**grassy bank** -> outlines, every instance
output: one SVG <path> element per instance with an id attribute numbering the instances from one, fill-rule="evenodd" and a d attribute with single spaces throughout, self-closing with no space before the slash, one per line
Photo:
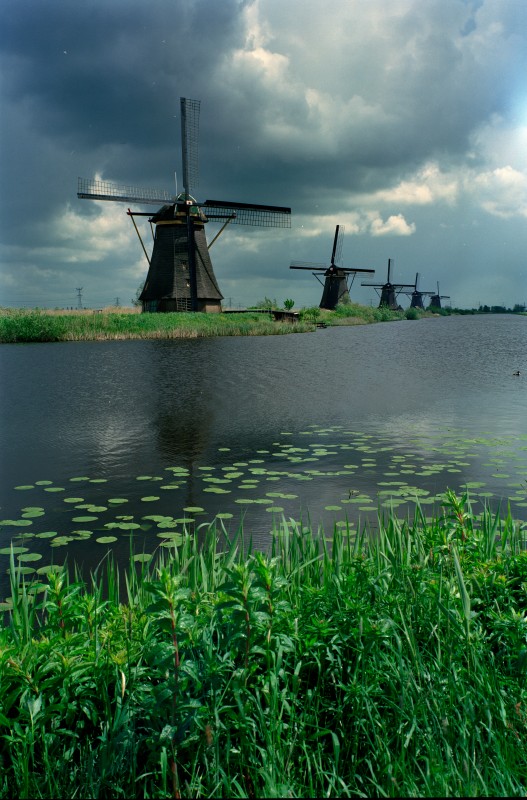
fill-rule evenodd
<path id="1" fill-rule="evenodd" d="M 375 538 L 351 539 L 336 529 L 330 553 L 323 539 L 284 519 L 269 555 L 249 551 L 240 532 L 233 543 L 213 525 L 200 531 L 201 542 L 189 534 L 156 565 L 135 564 L 121 583 L 111 565 L 87 584 L 52 571 L 42 583 L 20 587 L 13 562 L 9 621 L 0 634 L 0 797 L 118 797 L 519 796 L 527 790 L 527 689 L 526 606 L 527 556 L 520 526 L 509 518 L 473 517 L 466 499 L 446 494 L 443 516 L 428 524 L 419 512 L 407 525 L 387 516 Z"/>
<path id="2" fill-rule="evenodd" d="M 167 338 L 191 338 L 215 336 L 272 335 L 314 331 L 317 323 L 324 323 L 329 326 L 340 325 L 351 325 L 419 318 L 431 314 L 411 309 L 402 312 L 351 303 L 330 311 L 313 308 L 300 311 L 298 320 L 293 324 L 275 321 L 271 315 L 250 312 L 221 314 L 184 313 L 149 314 L 137 312 L 131 309 L 105 309 L 99 312 L 87 311 L 60 311 L 11 309 L 0 309 L 0 343 L 33 342 Z"/>
<path id="3" fill-rule="evenodd" d="M 111 311 L 80 313 L 69 312 L 63 313 L 57 312 L 51 313 L 41 310 L 28 311 L 24 310 L 9 311 L 3 310 L 0 314 L 0 343 L 31 342 L 45 342 L 95 340 L 192 338 L 218 336 L 273 335 L 315 330 L 311 320 L 300 321 L 293 326 L 287 323 L 278 323 L 265 314 L 253 313 L 227 314 L 179 313 L 154 314 L 148 313 L 139 314 Z"/>

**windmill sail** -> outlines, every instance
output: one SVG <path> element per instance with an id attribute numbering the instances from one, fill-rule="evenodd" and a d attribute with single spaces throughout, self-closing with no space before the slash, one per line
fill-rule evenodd
<path id="1" fill-rule="evenodd" d="M 292 261 L 289 269 L 310 270 L 323 286 L 323 293 L 319 307 L 330 310 L 335 309 L 338 303 L 350 303 L 349 289 L 357 273 L 375 273 L 374 269 L 348 268 L 337 265 L 336 261 L 340 261 L 342 254 L 344 227 L 337 224 L 335 231 L 329 267 L 323 264 L 300 261 Z M 324 276 L 324 282 L 320 279 Z"/>
<path id="2" fill-rule="evenodd" d="M 416 273 L 414 288 L 412 292 L 404 292 L 407 296 L 411 297 L 411 302 L 410 307 L 419 309 L 424 310 L 423 297 L 428 296 L 432 296 L 433 292 L 420 291 L 418 288 L 419 277 L 419 273 Z"/>
<path id="3" fill-rule="evenodd" d="M 183 180 L 184 193 L 190 195 L 192 189 L 197 187 L 199 182 L 198 177 L 199 173 L 198 152 L 200 101 L 193 100 L 188 98 L 180 98 L 181 121 L 182 158 Z"/>
<path id="4" fill-rule="evenodd" d="M 387 307 L 392 310 L 402 310 L 397 299 L 399 293 L 406 288 L 414 288 L 414 284 L 400 284 L 392 283 L 391 278 L 391 273 L 392 259 L 388 259 L 387 281 L 383 284 L 364 282 L 361 283 L 362 286 L 370 286 L 374 288 L 380 296 L 379 308 L 383 307 Z"/>
<path id="5" fill-rule="evenodd" d="M 440 295 L 439 282 L 437 282 L 437 292 L 431 294 L 429 309 L 442 309 L 441 300 L 444 299 L 450 299 L 450 296 Z"/>
<path id="6" fill-rule="evenodd" d="M 97 179 L 85 179 L 78 177 L 78 185 L 77 196 L 82 199 L 87 199 L 124 202 L 132 202 L 140 204 L 149 204 L 158 205 L 173 202 L 173 198 L 167 191 L 163 190 L 142 188 L 126 185 L 118 185 L 110 182 Z"/>

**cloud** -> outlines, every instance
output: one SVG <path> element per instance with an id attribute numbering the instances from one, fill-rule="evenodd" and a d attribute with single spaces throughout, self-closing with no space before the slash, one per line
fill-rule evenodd
<path id="1" fill-rule="evenodd" d="M 384 222 L 380 216 L 374 218 L 371 223 L 371 232 L 373 236 L 384 236 L 388 235 L 405 236 L 409 236 L 415 232 L 416 228 L 414 223 L 408 223 L 401 213 L 396 215 L 392 215 Z"/>
<path id="2" fill-rule="evenodd" d="M 411 275 L 426 268 L 462 304 L 471 302 L 471 276 L 477 271 L 487 292 L 508 290 L 511 303 L 525 282 L 527 141 L 527 5 L 521 2 L 438 0 L 334 0 L 330 10 L 317 0 L 158 0 L 148 5 L 135 0 L 73 4 L 57 0 L 5 0 L 0 6 L 1 129 L 0 170 L 3 190 L 0 211 L 1 303 L 42 293 L 55 299 L 75 286 L 95 285 L 106 302 L 133 295 L 146 263 L 123 206 L 76 200 L 77 176 L 92 177 L 97 173 L 117 183 L 174 189 L 174 170 L 180 179 L 179 96 L 201 99 L 199 197 L 288 205 L 294 210 L 290 232 L 227 231 L 212 251 L 221 286 L 234 284 L 247 303 L 256 287 L 271 296 L 274 287 L 292 279 L 287 266 L 292 258 L 325 262 L 336 224 L 345 225 L 347 260 L 384 267 L 389 256 Z M 312 305 L 319 289 L 302 275 L 294 276 L 295 297 Z M 497 263 L 507 263 L 507 278 L 495 276 Z"/>

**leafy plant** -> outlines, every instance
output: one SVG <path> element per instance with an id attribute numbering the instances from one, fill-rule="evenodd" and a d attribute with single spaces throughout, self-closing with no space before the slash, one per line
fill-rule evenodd
<path id="1" fill-rule="evenodd" d="M 527 788 L 527 627 L 525 529 L 508 515 L 473 514 L 468 496 L 446 492 L 443 515 L 428 522 L 418 507 L 413 519 L 379 518 L 378 531 L 354 535 L 337 527 L 330 542 L 292 520 L 278 519 L 270 554 L 243 548 L 243 530 L 230 538 L 220 523 L 183 535 L 180 542 L 139 568 L 133 561 L 123 579 L 111 563 L 87 583 L 65 569 L 29 584 L 11 554 L 11 607 L 0 635 L 0 797 L 352 796 L 522 796 Z"/>

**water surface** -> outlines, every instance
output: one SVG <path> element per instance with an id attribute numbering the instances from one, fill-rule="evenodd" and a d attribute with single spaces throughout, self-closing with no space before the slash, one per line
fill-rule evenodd
<path id="1" fill-rule="evenodd" d="M 392 503 L 405 513 L 417 498 L 435 512 L 447 486 L 459 490 L 468 483 L 475 504 L 510 502 L 515 518 L 527 520 L 527 316 L 488 316 L 439 318 L 320 330 L 312 334 L 269 337 L 226 337 L 217 339 L 4 345 L 0 349 L 1 398 L 0 419 L 0 549 L 14 539 L 27 572 L 68 556 L 92 566 L 110 549 L 127 558 L 130 535 L 137 546 L 151 552 L 183 530 L 183 518 L 206 524 L 219 512 L 234 515 L 224 521 L 231 531 L 244 515 L 245 526 L 259 546 L 266 546 L 276 515 L 321 522 L 330 532 L 334 523 L 358 525 Z M 4 574 L 9 556 L 0 554 L 0 572 Z"/>

